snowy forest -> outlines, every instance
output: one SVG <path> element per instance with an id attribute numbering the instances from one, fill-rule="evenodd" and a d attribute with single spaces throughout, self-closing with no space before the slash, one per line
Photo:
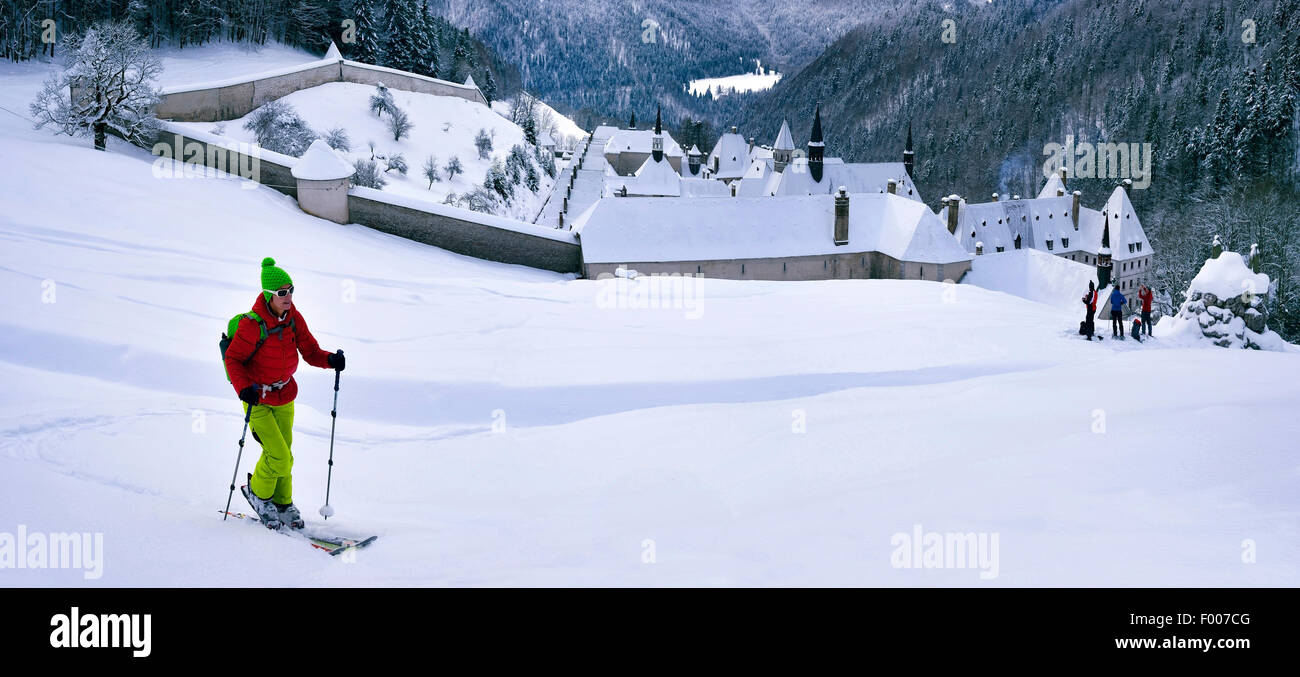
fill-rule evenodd
<path id="1" fill-rule="evenodd" d="M 1300 340 L 1300 196 L 1300 127 L 1295 110 L 1300 91 L 1300 3 L 1290 0 L 1155 2 L 1011 0 L 946 9 L 938 3 L 921 3 L 866 22 L 833 44 L 822 56 L 769 91 L 754 95 L 739 124 L 759 135 L 789 119 L 797 145 L 806 142 L 814 104 L 821 102 L 828 154 L 854 161 L 895 161 L 900 158 L 909 122 L 913 125 L 917 185 L 937 210 L 939 196 L 956 192 L 973 201 L 986 201 L 991 193 L 1034 195 L 1043 183 L 1044 144 L 1067 141 L 1150 143 L 1154 153 L 1150 188 L 1131 192 L 1155 251 L 1157 285 L 1172 294 L 1161 311 L 1171 312 L 1209 252 L 1216 233 L 1228 249 L 1245 252 L 1257 243 L 1276 288 L 1270 296 L 1270 325 L 1289 341 Z M 1081 190 L 1085 204 L 1099 204 L 1116 184 L 1114 179 L 1077 179 L 1069 187 Z M 945 20 L 954 19 L 954 43 L 944 43 Z"/>

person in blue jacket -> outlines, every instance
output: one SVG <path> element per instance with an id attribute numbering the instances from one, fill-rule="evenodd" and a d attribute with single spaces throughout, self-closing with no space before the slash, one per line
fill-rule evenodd
<path id="1" fill-rule="evenodd" d="M 1122 308 L 1127 301 L 1126 297 L 1122 294 L 1117 286 L 1113 288 L 1109 298 L 1111 309 L 1110 316 L 1112 324 L 1113 336 L 1124 340 L 1124 335 L 1122 320 Z"/>

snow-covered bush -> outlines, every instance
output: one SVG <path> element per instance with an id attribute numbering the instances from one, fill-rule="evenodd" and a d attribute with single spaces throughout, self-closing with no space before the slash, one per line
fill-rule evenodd
<path id="1" fill-rule="evenodd" d="M 538 164 L 547 175 L 549 177 L 555 177 L 557 170 L 554 160 L 554 156 L 551 152 L 545 151 L 538 147 L 534 147 L 534 151 Z"/>
<path id="2" fill-rule="evenodd" d="M 351 148 L 350 138 L 346 130 L 340 127 L 336 127 L 329 130 L 325 135 L 324 139 L 329 146 L 335 150 L 343 152 L 350 152 Z"/>
<path id="3" fill-rule="evenodd" d="M 294 157 L 300 157 L 317 137 L 317 136 L 291 105 L 281 100 L 275 100 L 267 103 L 252 112 L 243 126 L 254 133 L 257 144 L 267 149 Z"/>
<path id="4" fill-rule="evenodd" d="M 1193 341 L 1207 340 L 1220 347 L 1279 350 L 1286 350 L 1286 344 L 1277 333 L 1268 329 L 1266 305 L 1271 283 L 1269 275 L 1253 272 L 1241 254 L 1225 251 L 1214 258 L 1208 259 L 1189 286 L 1186 300 L 1175 315 L 1161 321 L 1156 327 L 1158 338 L 1183 338 Z"/>
<path id="5" fill-rule="evenodd" d="M 488 159 L 493 149 L 493 145 L 492 140 L 485 129 L 481 128 L 476 135 L 474 140 L 480 159 Z"/>
<path id="6" fill-rule="evenodd" d="M 484 183 L 484 187 L 493 191 L 500 196 L 502 200 L 509 202 L 514 193 L 513 185 L 510 181 L 504 168 L 501 161 L 497 159 L 492 164 L 485 176 Z"/>
<path id="7" fill-rule="evenodd" d="M 376 84 L 376 92 L 371 95 L 369 102 L 370 110 L 380 117 L 385 113 L 397 109 L 391 93 L 381 81 Z"/>
<path id="8" fill-rule="evenodd" d="M 354 162 L 356 172 L 352 177 L 352 182 L 354 185 L 377 189 L 381 189 L 386 185 L 387 181 L 379 170 L 376 162 L 372 160 L 365 160 L 359 159 Z"/>
<path id="9" fill-rule="evenodd" d="M 404 175 L 407 174 L 409 168 L 403 154 L 399 153 L 395 153 L 386 158 L 386 165 L 385 172 L 395 170 Z"/>
<path id="10" fill-rule="evenodd" d="M 484 186 L 479 186 L 474 188 L 459 199 L 460 206 L 478 212 L 492 214 L 496 212 L 498 200 L 496 193 Z"/>

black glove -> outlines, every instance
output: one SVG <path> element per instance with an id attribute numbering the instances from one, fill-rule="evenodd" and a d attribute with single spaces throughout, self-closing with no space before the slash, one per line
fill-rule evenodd
<path id="1" fill-rule="evenodd" d="M 247 387 L 239 392 L 239 399 L 245 402 L 251 406 L 257 405 L 260 399 L 259 387 L 255 384 Z"/>
<path id="2" fill-rule="evenodd" d="M 345 366 L 345 358 L 342 350 L 340 349 L 334 353 L 330 354 L 327 359 L 328 365 L 335 370 L 340 372 L 344 370 Z"/>

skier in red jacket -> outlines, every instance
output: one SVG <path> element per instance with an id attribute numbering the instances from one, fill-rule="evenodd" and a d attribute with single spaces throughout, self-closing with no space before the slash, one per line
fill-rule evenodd
<path id="1" fill-rule="evenodd" d="M 256 319 L 246 316 L 241 319 L 225 354 L 225 363 L 232 384 L 247 411 L 251 408 L 249 424 L 263 451 L 243 492 L 261 520 L 269 526 L 301 527 L 304 523 L 299 510 L 292 503 L 292 430 L 297 384 L 293 377 L 298 365 L 298 353 L 312 366 L 342 371 L 346 365 L 342 351 L 331 353 L 322 350 L 308 328 L 306 321 L 293 304 L 294 287 L 288 274 L 274 265 L 274 258 L 263 259 L 261 273 L 262 291 L 255 300 L 251 314 L 262 320 L 266 331 L 261 347 L 256 347 L 264 329 Z"/>
<path id="2" fill-rule="evenodd" d="M 1139 289 L 1138 296 L 1142 303 L 1141 318 L 1144 332 L 1149 338 L 1151 335 L 1151 315 L 1153 296 L 1152 292 L 1146 285 L 1142 285 Z"/>

